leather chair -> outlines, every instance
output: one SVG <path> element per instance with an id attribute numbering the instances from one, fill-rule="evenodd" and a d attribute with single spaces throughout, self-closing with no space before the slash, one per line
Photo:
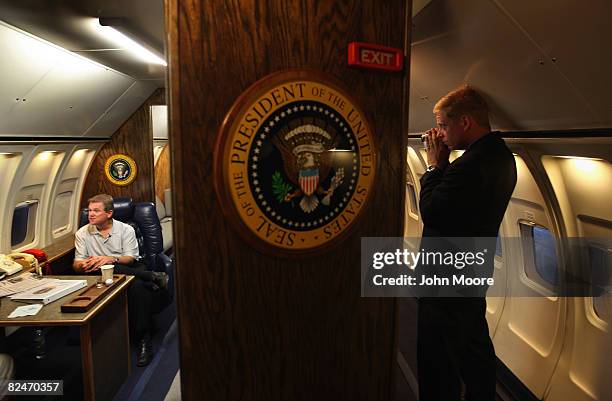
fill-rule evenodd
<path id="1" fill-rule="evenodd" d="M 155 205 L 151 202 L 147 202 L 133 203 L 131 198 L 118 197 L 113 199 L 114 209 L 113 218 L 130 225 L 134 228 L 138 242 L 141 259 L 149 269 L 153 271 L 166 272 L 169 277 L 168 290 L 170 302 L 173 298 L 174 292 L 173 262 L 168 256 L 163 253 L 163 240 L 161 226 L 157 214 Z M 88 216 L 87 209 L 82 209 L 79 222 L 79 227 L 88 223 Z"/>

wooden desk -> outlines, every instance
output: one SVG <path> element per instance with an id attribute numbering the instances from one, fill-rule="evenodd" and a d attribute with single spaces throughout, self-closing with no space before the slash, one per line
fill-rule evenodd
<path id="1" fill-rule="evenodd" d="M 60 305 L 73 299 L 82 289 L 57 300 L 44 306 L 37 315 L 10 319 L 6 317 L 17 307 L 25 304 L 12 301 L 5 297 L 0 299 L 0 327 L 9 326 L 60 326 L 75 325 L 80 326 L 81 354 L 83 376 L 84 396 L 85 401 L 104 401 L 111 400 L 131 371 L 128 317 L 127 288 L 132 284 L 133 276 L 126 276 L 126 279 L 90 310 L 82 313 L 61 313 Z M 97 276 L 47 276 L 50 277 L 68 279 L 86 279 L 89 285 L 97 281 Z M 53 376 L 48 379 L 61 379 Z"/>

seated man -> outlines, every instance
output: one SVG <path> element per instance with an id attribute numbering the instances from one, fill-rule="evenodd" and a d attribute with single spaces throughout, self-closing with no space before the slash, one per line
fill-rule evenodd
<path id="1" fill-rule="evenodd" d="M 149 271 L 143 263 L 139 261 L 139 251 L 135 231 L 131 226 L 112 218 L 113 212 L 113 199 L 110 195 L 100 194 L 88 199 L 88 217 L 89 223 L 78 230 L 75 236 L 75 259 L 73 265 L 75 271 L 82 274 L 100 274 L 101 265 L 114 264 L 114 273 L 136 276 L 135 280 L 128 290 L 129 315 L 131 333 L 138 341 L 139 347 L 138 366 L 145 366 L 149 364 L 153 355 L 151 340 L 152 322 L 152 316 L 158 290 L 165 290 L 168 283 L 168 277 L 166 273 Z"/>

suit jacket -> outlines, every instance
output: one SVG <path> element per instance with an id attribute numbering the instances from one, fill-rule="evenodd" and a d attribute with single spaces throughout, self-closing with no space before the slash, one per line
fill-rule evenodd
<path id="1" fill-rule="evenodd" d="M 497 237 L 500 225 L 517 180 L 516 164 L 513 155 L 497 132 L 492 132 L 482 137 L 470 145 L 463 155 L 450 163 L 444 171 L 436 169 L 423 175 L 421 179 L 420 212 L 424 224 L 423 237 Z"/>
<path id="2" fill-rule="evenodd" d="M 497 133 L 489 133 L 471 144 L 462 156 L 450 163 L 444 171 L 437 169 L 427 173 L 421 178 L 420 211 L 424 226 L 421 244 L 421 249 L 427 252 L 452 253 L 457 255 L 461 253 L 475 253 L 484 250 L 484 264 L 477 266 L 466 266 L 459 271 L 443 264 L 422 264 L 417 267 L 417 273 L 429 276 L 449 277 L 459 272 L 466 277 L 492 277 L 493 271 L 496 240 L 502 220 L 517 179 L 516 167 L 513 155 Z M 425 297 L 444 296 L 484 297 L 488 286 L 435 286 L 420 286 L 418 295 Z M 439 302 L 437 297 L 431 302 Z"/>

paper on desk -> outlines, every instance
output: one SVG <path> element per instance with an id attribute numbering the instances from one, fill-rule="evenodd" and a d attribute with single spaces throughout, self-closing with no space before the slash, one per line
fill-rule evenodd
<path id="1" fill-rule="evenodd" d="M 9 318 L 14 318 L 18 317 L 31 316 L 35 315 L 42 309 L 43 305 L 41 304 L 34 304 L 30 305 L 22 306 L 16 308 L 8 317 Z"/>

